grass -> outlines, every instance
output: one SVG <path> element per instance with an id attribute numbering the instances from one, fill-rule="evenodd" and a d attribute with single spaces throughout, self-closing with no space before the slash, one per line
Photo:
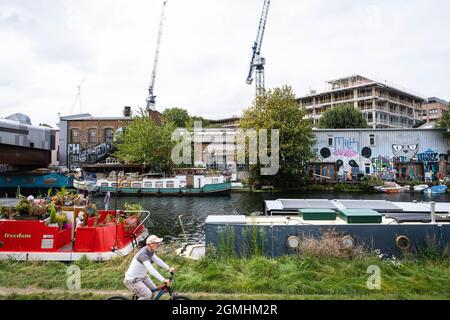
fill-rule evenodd
<path id="1" fill-rule="evenodd" d="M 319 256 L 287 256 L 274 259 L 263 257 L 253 257 L 248 259 L 230 258 L 207 258 L 197 261 L 189 260 L 162 252 L 161 256 L 171 265 L 177 267 L 176 290 L 197 299 L 267 299 L 271 300 L 282 299 L 450 299 L 450 269 L 448 256 L 434 257 L 407 257 L 399 263 L 393 263 L 389 260 L 381 260 L 373 254 L 350 258 Z M 102 294 L 102 290 L 126 290 L 122 283 L 125 272 L 132 258 L 131 256 L 106 262 L 97 262 L 79 261 L 73 264 L 80 266 L 82 292 L 67 292 L 66 287 L 67 276 L 66 271 L 69 264 L 54 262 L 32 262 L 0 261 L 0 299 L 102 299 L 108 294 Z M 373 264 L 381 269 L 381 290 L 368 290 L 367 285 L 368 276 L 367 268 Z M 43 289 L 44 293 L 14 293 L 14 289 L 25 288 Z"/>

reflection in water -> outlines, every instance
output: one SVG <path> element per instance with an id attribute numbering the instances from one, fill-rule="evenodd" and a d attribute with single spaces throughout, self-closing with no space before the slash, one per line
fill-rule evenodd
<path id="1" fill-rule="evenodd" d="M 184 239 L 178 217 L 183 214 L 182 220 L 189 240 L 194 241 L 200 240 L 202 235 L 202 227 L 208 215 L 219 215 L 248 214 L 257 211 L 263 211 L 263 201 L 284 198 L 301 199 L 375 199 L 392 201 L 396 202 L 419 201 L 425 201 L 448 202 L 450 198 L 449 194 L 433 195 L 428 195 L 417 193 L 398 193 L 390 194 L 376 193 L 372 194 L 362 193 L 327 193 L 322 192 L 318 193 L 234 193 L 228 196 L 186 197 L 117 197 L 117 208 L 122 209 L 124 203 L 141 203 L 145 210 L 149 210 L 151 214 L 149 228 L 151 232 L 163 237 L 167 240 L 180 240 Z M 98 209 L 104 208 L 103 197 L 94 199 Z M 113 195 L 110 204 L 110 209 L 114 209 L 116 200 Z"/>

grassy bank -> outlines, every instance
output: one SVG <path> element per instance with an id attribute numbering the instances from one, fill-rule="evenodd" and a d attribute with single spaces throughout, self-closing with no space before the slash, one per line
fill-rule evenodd
<path id="1" fill-rule="evenodd" d="M 450 269 L 448 257 L 436 258 L 411 258 L 399 261 L 381 260 L 374 255 L 350 259 L 319 257 L 306 257 L 292 256 L 275 259 L 256 257 L 248 259 L 226 258 L 206 259 L 194 261 L 162 254 L 168 263 L 177 267 L 176 290 L 197 299 L 357 299 L 450 299 Z M 81 268 L 81 278 L 82 292 L 74 292 L 66 291 L 67 270 L 68 264 L 55 262 L 24 262 L 0 261 L 0 297 L 10 299 L 45 298 L 76 299 L 100 299 L 108 295 L 108 291 L 114 290 L 125 291 L 122 281 L 125 272 L 133 256 L 106 262 L 95 262 L 81 261 L 74 263 Z M 381 271 L 381 290 L 368 290 L 367 285 L 368 275 L 367 270 L 370 265 L 377 265 Z M 34 288 L 30 293 L 19 289 Z"/>

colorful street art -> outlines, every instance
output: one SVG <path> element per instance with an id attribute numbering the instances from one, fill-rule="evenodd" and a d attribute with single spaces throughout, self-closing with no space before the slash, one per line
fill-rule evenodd
<path id="1" fill-rule="evenodd" d="M 319 151 L 323 162 L 333 162 L 336 164 L 336 168 L 340 177 L 344 177 L 348 172 L 354 172 L 358 173 L 369 168 L 369 173 L 372 173 L 372 163 L 370 159 L 372 152 L 371 147 L 364 147 L 361 151 L 360 146 L 360 142 L 354 138 L 348 139 L 344 137 L 334 137 L 333 142 L 333 146 L 324 147 Z"/>
<path id="2" fill-rule="evenodd" d="M 319 161 L 326 163 L 335 163 L 335 167 L 340 178 L 344 177 L 348 174 L 373 174 L 385 180 L 394 180 L 398 178 L 416 179 L 430 176 L 436 178 L 440 170 L 439 163 L 440 159 L 447 159 L 447 155 L 436 151 L 431 148 L 422 148 L 418 138 L 416 139 L 402 136 L 396 137 L 385 137 L 383 141 L 377 140 L 371 140 L 372 147 L 365 145 L 360 141 L 358 137 L 350 137 L 323 135 L 317 144 L 319 153 Z M 373 141 L 378 141 L 377 147 Z"/>
<path id="3" fill-rule="evenodd" d="M 400 162 L 407 162 L 413 160 L 417 153 L 419 149 L 419 145 L 417 144 L 404 144 L 406 145 L 400 144 L 393 144 L 392 147 L 394 156 L 399 159 Z"/>
<path id="4" fill-rule="evenodd" d="M 436 152 L 435 152 L 431 149 L 427 149 L 426 151 L 417 155 L 417 160 L 420 162 L 426 163 L 431 162 L 435 162 L 439 161 L 438 155 L 440 154 Z"/>

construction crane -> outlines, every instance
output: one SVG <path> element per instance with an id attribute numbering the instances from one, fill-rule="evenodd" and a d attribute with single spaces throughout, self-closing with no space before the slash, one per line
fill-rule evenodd
<path id="1" fill-rule="evenodd" d="M 147 100 L 147 112 L 155 109 L 156 101 L 156 97 L 154 93 L 155 83 L 159 58 L 160 49 L 164 23 L 165 17 L 165 11 L 168 0 L 164 0 L 162 7 L 158 34 L 155 54 L 152 74 L 151 78 L 151 82 L 148 90 L 149 94 Z"/>
<path id="2" fill-rule="evenodd" d="M 268 15 L 269 8 L 270 4 L 270 0 L 264 0 L 263 9 L 259 24 L 256 40 L 252 48 L 252 57 L 250 63 L 250 68 L 246 82 L 247 84 L 251 85 L 253 81 L 253 73 L 256 72 L 256 95 L 263 93 L 265 89 L 265 83 L 264 66 L 266 61 L 261 55 L 261 48 Z"/>

